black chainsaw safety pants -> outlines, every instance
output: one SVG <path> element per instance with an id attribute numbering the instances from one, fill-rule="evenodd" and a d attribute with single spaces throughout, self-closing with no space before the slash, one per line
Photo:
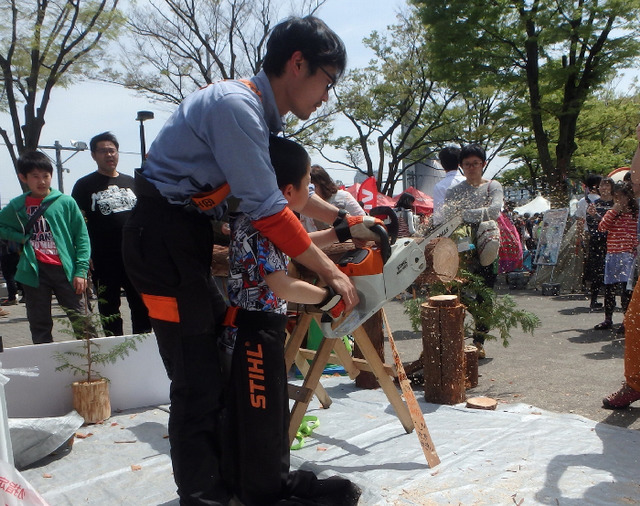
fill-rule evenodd
<path id="1" fill-rule="evenodd" d="M 210 219 L 183 206 L 170 205 L 144 178 L 136 176 L 138 202 L 123 231 L 123 256 L 129 277 L 148 308 L 151 323 L 168 376 L 171 381 L 170 394 L 169 436 L 173 469 L 181 506 L 202 505 L 227 505 L 231 497 L 231 492 L 223 481 L 221 472 L 220 421 L 222 406 L 222 379 L 219 361 L 217 341 L 226 305 L 211 276 L 211 263 L 213 240 Z"/>
<path id="2" fill-rule="evenodd" d="M 286 315 L 257 311 L 248 311 L 240 309 L 236 315 L 235 324 L 237 331 L 229 379 L 225 394 L 224 431 L 227 435 L 225 461 L 230 464 L 223 472 L 230 472 L 227 481 L 232 483 L 236 495 L 245 506 L 269 505 L 288 495 L 287 488 L 290 460 L 290 453 L 288 433 L 289 421 L 289 406 L 284 351 Z"/>

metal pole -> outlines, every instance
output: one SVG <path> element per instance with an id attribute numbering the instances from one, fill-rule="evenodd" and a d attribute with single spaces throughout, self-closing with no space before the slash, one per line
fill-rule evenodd
<path id="1" fill-rule="evenodd" d="M 145 135 L 144 126 L 144 120 L 140 120 L 140 133 L 141 155 L 141 168 L 143 164 L 144 166 L 146 151 Z"/>
<path id="2" fill-rule="evenodd" d="M 60 192 L 64 193 L 63 182 L 63 166 L 62 162 L 61 155 L 62 146 L 59 141 L 55 140 L 54 145 L 56 152 L 56 165 L 58 181 L 58 188 Z"/>

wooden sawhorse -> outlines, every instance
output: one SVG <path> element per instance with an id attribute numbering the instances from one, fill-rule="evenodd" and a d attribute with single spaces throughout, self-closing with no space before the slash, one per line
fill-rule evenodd
<path id="1" fill-rule="evenodd" d="M 290 417 L 289 438 L 292 443 L 315 392 L 324 409 L 331 405 L 331 400 L 319 381 L 327 363 L 340 363 L 351 379 L 355 379 L 361 370 L 372 372 L 376 377 L 406 432 L 413 432 L 414 426 L 409 410 L 390 376 L 397 377 L 394 368 L 383 363 L 364 329 L 359 326 L 352 334 L 365 359 L 359 359 L 351 357 L 342 339 L 323 337 L 317 351 L 300 348 L 312 319 L 320 316 L 302 312 L 285 346 L 285 363 L 288 371 L 295 362 L 304 377 L 302 386 L 289 385 L 289 397 L 295 401 Z M 311 365 L 307 364 L 307 359 L 312 359 Z"/>

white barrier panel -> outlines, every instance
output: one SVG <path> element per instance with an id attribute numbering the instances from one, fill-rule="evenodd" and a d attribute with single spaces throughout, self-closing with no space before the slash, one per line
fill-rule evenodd
<path id="1" fill-rule="evenodd" d="M 81 347 L 83 343 L 76 341 L 66 341 L 53 343 L 7 348 L 0 355 L 0 360 L 3 368 L 15 368 L 38 367 L 40 375 L 36 377 L 12 376 L 5 388 L 8 416 L 12 418 L 45 417 L 59 416 L 69 413 L 72 409 L 71 382 L 83 379 L 67 371 L 55 371 L 58 362 L 52 356 L 57 352 L 63 352 Z M 169 381 L 159 354 L 154 334 L 150 334 L 141 342 L 136 343 L 137 350 L 111 364 L 97 366 L 99 373 L 110 380 L 111 409 L 115 411 L 169 403 Z M 105 352 L 123 340 L 123 336 L 99 338 L 101 352 Z"/>

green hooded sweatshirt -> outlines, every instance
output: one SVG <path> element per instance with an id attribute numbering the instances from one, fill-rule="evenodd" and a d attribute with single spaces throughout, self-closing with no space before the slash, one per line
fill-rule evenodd
<path id="1" fill-rule="evenodd" d="M 62 265 L 69 282 L 75 277 L 86 278 L 89 266 L 90 252 L 90 242 L 84 218 L 74 199 L 70 196 L 66 195 L 55 189 L 51 189 L 50 193 L 44 198 L 43 202 L 53 201 L 44 212 L 44 216 L 51 230 Z M 26 235 L 25 230 L 29 218 L 26 212 L 25 199 L 31 193 L 26 193 L 11 200 L 9 204 L 0 211 L 0 238 L 17 242 L 24 245 L 20 258 L 15 278 L 18 282 L 35 287 L 39 287 L 38 263 L 36 259 L 35 252 L 29 240 L 32 232 Z"/>

